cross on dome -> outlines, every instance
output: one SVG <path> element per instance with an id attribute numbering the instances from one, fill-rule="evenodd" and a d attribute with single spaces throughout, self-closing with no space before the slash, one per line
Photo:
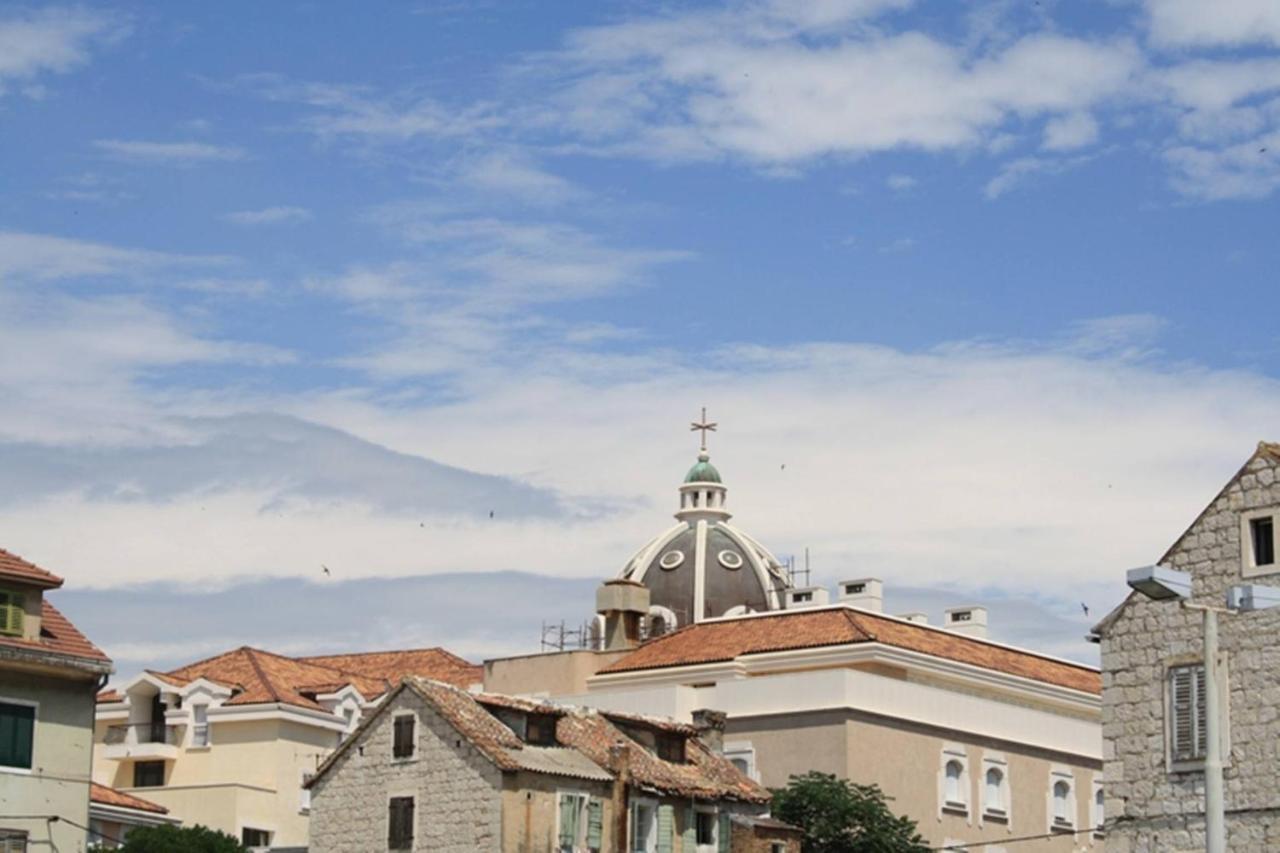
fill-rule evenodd
<path id="1" fill-rule="evenodd" d="M 706 408 L 705 406 L 701 408 L 701 417 L 699 421 L 691 422 L 690 431 L 701 431 L 700 450 L 704 455 L 707 451 L 707 433 L 717 431 L 718 423 L 714 422 L 708 422 Z"/>

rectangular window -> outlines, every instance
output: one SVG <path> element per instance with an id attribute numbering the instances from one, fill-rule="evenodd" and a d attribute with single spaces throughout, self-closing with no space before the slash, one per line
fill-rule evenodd
<path id="1" fill-rule="evenodd" d="M 35 712 L 35 706 L 17 704 L 0 701 L 0 766 L 25 769 L 30 769 L 32 764 Z"/>
<path id="2" fill-rule="evenodd" d="M 596 852 L 601 849 L 603 833 L 603 803 L 600 799 L 589 797 L 585 794 L 576 792 L 561 792 L 558 796 L 557 850 L 563 853 L 580 853 L 585 850 Z"/>
<path id="3" fill-rule="evenodd" d="M 1205 670 L 1202 664 L 1171 667 L 1169 671 L 1169 713 L 1170 753 L 1174 762 L 1203 760 L 1206 752 L 1207 707 L 1205 700 Z"/>
<path id="4" fill-rule="evenodd" d="M 394 717 L 393 728 L 393 758 L 405 758 L 413 756 L 415 749 L 415 718 L 411 713 Z"/>
<path id="5" fill-rule="evenodd" d="M 634 802 L 633 808 L 632 833 L 633 837 L 632 850 L 636 853 L 656 853 L 657 847 L 657 812 L 656 805 L 650 802 Z"/>
<path id="6" fill-rule="evenodd" d="M 246 827 L 242 829 L 242 845 L 249 848 L 259 848 L 271 846 L 271 833 L 265 830 Z"/>
<path id="7" fill-rule="evenodd" d="M 192 738 L 192 746 L 202 747 L 210 745 L 209 729 L 206 703 L 192 706 L 193 721 Z"/>
<path id="8" fill-rule="evenodd" d="M 300 810 L 305 811 L 309 811 L 311 807 L 311 790 L 307 785 L 315 775 L 313 772 L 303 771 L 302 775 L 300 793 Z"/>
<path id="9" fill-rule="evenodd" d="M 796 602 L 807 602 L 811 601 L 813 597 L 812 593 L 804 592 L 806 593 L 798 593 L 793 596 L 793 600 Z"/>
<path id="10" fill-rule="evenodd" d="M 526 742 L 533 745 L 550 746 L 556 746 L 556 718 L 550 715 L 538 714 L 531 714 L 527 716 L 525 731 L 525 738 Z"/>
<path id="11" fill-rule="evenodd" d="M 25 610 L 24 609 L 24 594 L 8 590 L 0 590 L 0 634 L 19 636 L 23 635 Z"/>
<path id="12" fill-rule="evenodd" d="M 411 850 L 413 846 L 414 830 L 414 797 L 392 797 L 389 802 L 388 847 L 391 850 Z"/>
<path id="13" fill-rule="evenodd" d="M 1255 567 L 1269 566 L 1275 564 L 1274 520 L 1272 515 L 1258 518 L 1251 519 L 1249 523 L 1253 553 L 1253 563 Z"/>
<path id="14" fill-rule="evenodd" d="M 139 761 L 134 764 L 134 787 L 158 787 L 164 785 L 165 771 L 165 761 Z"/>
<path id="15" fill-rule="evenodd" d="M 28 837 L 27 832 L 18 830 L 0 829 L 0 853 L 27 853 L 28 847 L 27 843 Z"/>

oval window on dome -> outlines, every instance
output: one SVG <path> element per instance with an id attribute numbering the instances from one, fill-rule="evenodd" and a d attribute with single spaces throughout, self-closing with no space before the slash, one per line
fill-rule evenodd
<path id="1" fill-rule="evenodd" d="M 670 571 L 681 565 L 685 558 L 684 552 L 673 550 L 663 554 L 659 561 L 660 568 Z"/>
<path id="2" fill-rule="evenodd" d="M 717 558 L 721 565 L 727 569 L 734 570 L 740 569 L 744 563 L 743 557 L 738 553 L 728 549 L 719 551 Z"/>

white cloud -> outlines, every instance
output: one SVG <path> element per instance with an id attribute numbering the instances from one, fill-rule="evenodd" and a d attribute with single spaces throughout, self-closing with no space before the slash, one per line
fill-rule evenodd
<path id="1" fill-rule="evenodd" d="M 308 221 L 314 217 L 311 211 L 306 208 L 294 206 L 275 206 L 256 210 L 248 210 L 232 212 L 224 215 L 223 219 L 234 224 L 249 226 L 292 224 Z"/>
<path id="2" fill-rule="evenodd" d="M 174 165 L 190 165 L 207 162 L 227 162 L 243 160 L 248 156 L 243 148 L 190 141 L 176 142 L 160 142 L 139 140 L 100 139 L 94 141 L 93 145 L 110 157 L 127 161 L 156 163 Z"/>
<path id="3" fill-rule="evenodd" d="M 1152 40 L 1164 46 L 1226 46 L 1256 44 L 1280 45 L 1280 5 L 1271 0 L 1162 0 L 1145 0 Z"/>
<path id="4" fill-rule="evenodd" d="M 900 174 L 890 174 L 886 180 L 886 186 L 890 189 L 896 192 L 904 192 L 915 188 L 918 184 L 918 180 L 910 175 Z"/>
<path id="5" fill-rule="evenodd" d="M 221 264 L 228 260 L 222 257 L 181 255 L 139 249 L 125 248 L 104 244 L 49 235 L 0 231 L 0 281 L 47 281 L 78 277 L 103 277 L 140 274 L 164 267 Z"/>
<path id="6" fill-rule="evenodd" d="M 87 62 L 94 42 L 110 41 L 123 34 L 123 30 L 108 15 L 79 7 L 50 7 L 39 10 L 10 10 L 0 18 L 0 94 L 4 93 L 6 80 L 29 81 L 43 73 L 65 73 Z M 32 94 L 39 94 L 40 86 L 30 89 Z"/>
<path id="7" fill-rule="evenodd" d="M 1081 156 L 1067 158 L 1033 157 L 1017 158 L 1002 165 L 997 175 L 984 185 L 984 194 L 987 199 L 993 200 L 1002 196 L 1038 176 L 1061 174 L 1088 161 L 1089 157 Z"/>
<path id="8" fill-rule="evenodd" d="M 1270 132 L 1244 142 L 1220 148 L 1206 148 L 1191 146 L 1174 146 L 1164 151 L 1164 157 L 1172 168 L 1174 187 L 1186 195 L 1207 200 L 1265 198 L 1280 188 L 1280 127 Z"/>
<path id="9" fill-rule="evenodd" d="M 459 169 L 459 178 L 464 185 L 486 192 L 514 197 L 531 204 L 552 206 L 587 197 L 588 193 L 565 179 L 541 167 L 526 154 L 512 150 L 501 150 L 468 161 Z"/>
<path id="10" fill-rule="evenodd" d="M 1058 151 L 1074 149 L 1090 145 L 1097 141 L 1099 134 L 1098 124 L 1092 116 L 1084 112 L 1078 112 L 1052 118 L 1045 126 L 1043 147 L 1048 150 Z"/>

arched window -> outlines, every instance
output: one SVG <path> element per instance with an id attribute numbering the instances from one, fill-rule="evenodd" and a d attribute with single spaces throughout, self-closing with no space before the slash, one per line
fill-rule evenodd
<path id="1" fill-rule="evenodd" d="M 951 760 L 945 764 L 945 799 L 948 805 L 965 805 L 962 783 L 964 770 L 960 760 Z"/>
<path id="2" fill-rule="evenodd" d="M 987 770 L 985 776 L 985 807 L 988 812 L 1004 813 L 1005 809 L 1003 785 L 1004 781 L 1004 775 L 1000 769 L 992 767 Z"/>
<path id="3" fill-rule="evenodd" d="M 1095 790 L 1094 797 L 1094 825 L 1097 830 L 1101 830 L 1105 824 L 1104 813 L 1104 790 L 1100 787 Z"/>
<path id="4" fill-rule="evenodd" d="M 1071 788 L 1069 783 L 1064 780 L 1058 780 L 1053 786 L 1053 815 L 1055 823 L 1068 825 L 1072 824 L 1070 804 Z"/>

